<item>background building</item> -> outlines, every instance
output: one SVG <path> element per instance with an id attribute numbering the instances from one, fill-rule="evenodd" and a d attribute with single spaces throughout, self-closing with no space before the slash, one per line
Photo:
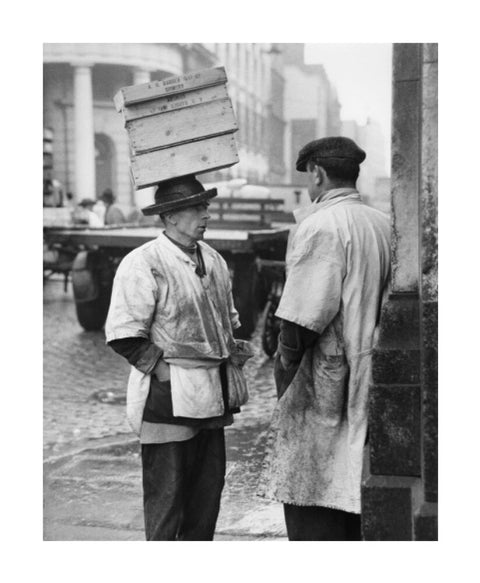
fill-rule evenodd
<path id="1" fill-rule="evenodd" d="M 206 181 L 227 181 L 232 178 L 244 178 L 250 183 L 267 184 L 273 176 L 279 175 L 283 178 L 284 169 L 283 160 L 283 151 L 280 151 L 281 163 L 275 161 L 279 146 L 276 137 L 280 137 L 280 148 L 283 137 L 283 98 L 274 106 L 271 99 L 273 89 L 283 96 L 283 80 L 276 50 L 269 43 L 214 43 L 204 45 L 214 56 L 215 65 L 225 67 L 228 79 L 228 89 L 240 128 L 236 135 L 240 162 L 231 168 L 204 175 Z"/>
<path id="2" fill-rule="evenodd" d="M 113 106 L 113 97 L 120 87 L 161 79 L 190 70 L 212 66 L 212 56 L 202 45 L 138 43 L 125 44 L 83 43 L 44 44 L 44 126 L 53 129 L 52 153 L 53 163 L 53 174 L 61 183 L 66 192 L 71 191 L 77 200 L 87 197 L 95 199 L 105 188 L 111 187 L 117 196 L 119 204 L 127 211 L 135 206 L 150 203 L 151 191 L 134 192 L 129 172 L 129 148 L 127 134 L 123 126 L 122 119 Z"/>
<path id="3" fill-rule="evenodd" d="M 224 66 L 227 72 L 228 88 L 240 129 L 236 134 L 240 162 L 233 167 L 202 175 L 203 182 L 226 186 L 232 179 L 241 179 L 258 188 L 254 192 L 284 198 L 286 211 L 308 202 L 305 177 L 296 171 L 294 165 L 298 149 L 310 140 L 329 135 L 352 135 L 369 153 L 361 174 L 361 185 L 372 198 L 371 203 L 377 203 L 377 178 L 386 179 L 384 148 L 378 126 L 371 120 L 362 128 L 354 122 L 341 123 L 339 99 L 322 65 L 304 65 L 304 44 L 296 43 L 273 44 L 269 43 L 115 43 L 59 43 L 44 45 L 44 126 L 53 131 L 51 165 L 51 174 L 61 185 L 64 192 L 72 192 L 77 201 L 86 197 L 95 199 L 106 188 L 112 188 L 121 207 L 127 212 L 152 202 L 153 189 L 134 190 L 130 175 L 128 138 L 120 115 L 113 106 L 113 97 L 120 88 L 214 66 Z M 378 192 L 387 185 L 384 179 L 378 183 Z"/>
<path id="4" fill-rule="evenodd" d="M 364 125 L 359 125 L 355 120 L 349 120 L 342 122 L 341 129 L 341 135 L 351 138 L 363 148 L 367 153 L 366 159 L 361 166 L 361 170 L 357 186 L 365 201 L 374 206 L 386 212 L 389 212 L 390 200 L 390 182 L 389 175 L 387 171 L 386 154 L 386 142 L 379 123 L 369 118 Z"/>
<path id="5" fill-rule="evenodd" d="M 285 171 L 281 180 L 272 180 L 271 186 L 274 195 L 284 198 L 287 210 L 309 202 L 305 175 L 294 170 L 298 150 L 310 140 L 331 135 L 338 135 L 340 126 L 340 106 L 335 89 L 330 82 L 323 65 L 306 65 L 304 61 L 304 44 L 296 43 L 284 43 L 277 46 L 282 56 L 283 74 L 285 81 L 284 106 L 284 118 L 283 151 Z M 272 101 L 278 100 L 278 94 L 272 91 Z"/>

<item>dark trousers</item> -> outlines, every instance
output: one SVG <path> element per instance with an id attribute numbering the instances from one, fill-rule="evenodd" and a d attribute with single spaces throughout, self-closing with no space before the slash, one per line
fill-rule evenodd
<path id="1" fill-rule="evenodd" d="M 194 437 L 186 441 L 161 444 L 142 444 L 142 457 L 145 528 L 147 540 L 182 540 L 199 541 L 212 540 L 219 511 L 221 494 L 224 485 L 226 464 L 224 430 L 222 429 L 202 430 Z"/>
<path id="2" fill-rule="evenodd" d="M 288 504 L 284 504 L 284 512 L 288 537 L 290 541 L 356 541 L 361 540 L 361 515 L 324 507 L 308 506 L 297 506 Z"/>

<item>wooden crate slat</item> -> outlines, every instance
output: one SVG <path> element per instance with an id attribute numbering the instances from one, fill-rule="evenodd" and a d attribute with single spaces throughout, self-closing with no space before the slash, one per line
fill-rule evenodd
<path id="1" fill-rule="evenodd" d="M 138 103 L 124 108 L 123 113 L 125 122 L 137 119 L 155 115 L 198 105 L 228 98 L 228 93 L 225 85 L 215 85 L 186 92 L 163 96 L 156 99 Z"/>
<path id="2" fill-rule="evenodd" d="M 149 152 L 132 157 L 131 167 L 133 180 L 137 189 L 141 189 L 171 178 L 191 174 L 198 174 L 212 171 L 231 166 L 239 161 L 235 140 L 232 134 L 218 136 Z"/>
<path id="3" fill-rule="evenodd" d="M 164 95 L 168 95 L 185 92 L 197 88 L 220 84 L 224 84 L 227 80 L 226 73 L 224 67 L 216 67 L 202 70 L 178 76 L 169 77 L 159 81 L 152 81 L 147 83 L 125 87 L 119 90 L 115 96 L 114 101 L 117 111 L 121 111 L 124 107 L 132 104 L 157 98 Z"/>
<path id="4" fill-rule="evenodd" d="M 237 131 L 238 127 L 229 98 L 223 100 L 199 105 L 190 108 L 131 121 L 127 125 L 131 147 L 134 153 L 137 154 L 211 136 Z"/>

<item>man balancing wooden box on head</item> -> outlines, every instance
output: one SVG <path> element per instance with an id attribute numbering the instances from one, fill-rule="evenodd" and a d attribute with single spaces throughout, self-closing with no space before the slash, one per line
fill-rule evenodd
<path id="1" fill-rule="evenodd" d="M 155 239 L 134 250 L 123 259 L 116 273 L 106 327 L 107 343 L 132 364 L 127 395 L 127 416 L 141 443 L 146 540 L 213 540 L 225 475 L 225 450 L 224 427 L 233 424 L 233 416 L 248 399 L 246 382 L 241 369 L 249 354 L 239 354 L 245 343 L 234 339 L 233 330 L 241 325 L 233 301 L 229 273 L 225 260 L 202 240 L 209 220 L 208 201 L 217 194 L 216 189 L 206 190 L 194 176 L 185 176 L 160 182 L 155 194 L 155 203 L 141 210 L 146 215 L 159 215 L 166 229 Z"/>
<path id="2" fill-rule="evenodd" d="M 299 153 L 296 169 L 307 173 L 309 195 L 313 203 L 297 216 L 298 227 L 293 236 L 287 257 L 287 279 L 276 315 L 282 320 L 275 371 L 279 399 L 273 418 L 268 441 L 271 445 L 267 454 L 258 494 L 283 503 L 289 540 L 360 540 L 360 494 L 363 450 L 367 433 L 367 409 L 372 347 L 383 295 L 386 289 L 390 269 L 389 222 L 387 216 L 363 203 L 356 186 L 360 164 L 367 155 L 352 140 L 342 137 L 327 137 L 309 143 Z"/>

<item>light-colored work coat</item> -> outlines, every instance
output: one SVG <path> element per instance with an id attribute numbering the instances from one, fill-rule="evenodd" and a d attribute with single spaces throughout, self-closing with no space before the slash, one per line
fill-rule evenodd
<path id="1" fill-rule="evenodd" d="M 268 447 L 258 491 L 259 495 L 285 503 L 303 506 L 324 506 L 355 513 L 360 513 L 360 493 L 363 449 L 366 440 L 368 393 L 371 375 L 371 354 L 382 297 L 387 285 L 390 269 L 389 222 L 386 215 L 364 204 L 355 189 L 336 189 L 328 192 L 320 202 L 312 205 L 308 216 L 302 220 L 293 237 L 287 259 L 287 277 L 284 291 L 276 315 L 321 334 L 314 345 L 306 350 L 294 379 L 276 405 L 268 438 Z"/>
<path id="2" fill-rule="evenodd" d="M 236 345 L 232 331 L 240 325 L 238 314 L 234 306 L 230 278 L 227 264 L 220 254 L 203 242 L 199 242 L 207 273 L 202 279 L 195 273 L 196 263 L 162 233 L 159 237 L 134 250 L 123 259 L 116 273 L 105 330 L 107 342 L 117 339 L 131 337 L 147 338 L 163 350 L 163 358 L 170 366 L 174 415 L 188 417 L 212 417 L 225 413 L 218 365 L 229 358 Z M 143 411 L 150 387 L 150 376 L 132 366 L 127 391 L 127 417 L 133 430 L 138 434 L 141 426 Z M 246 399 L 246 390 L 235 367 L 229 363 L 227 369 L 231 407 L 241 406 Z"/>

